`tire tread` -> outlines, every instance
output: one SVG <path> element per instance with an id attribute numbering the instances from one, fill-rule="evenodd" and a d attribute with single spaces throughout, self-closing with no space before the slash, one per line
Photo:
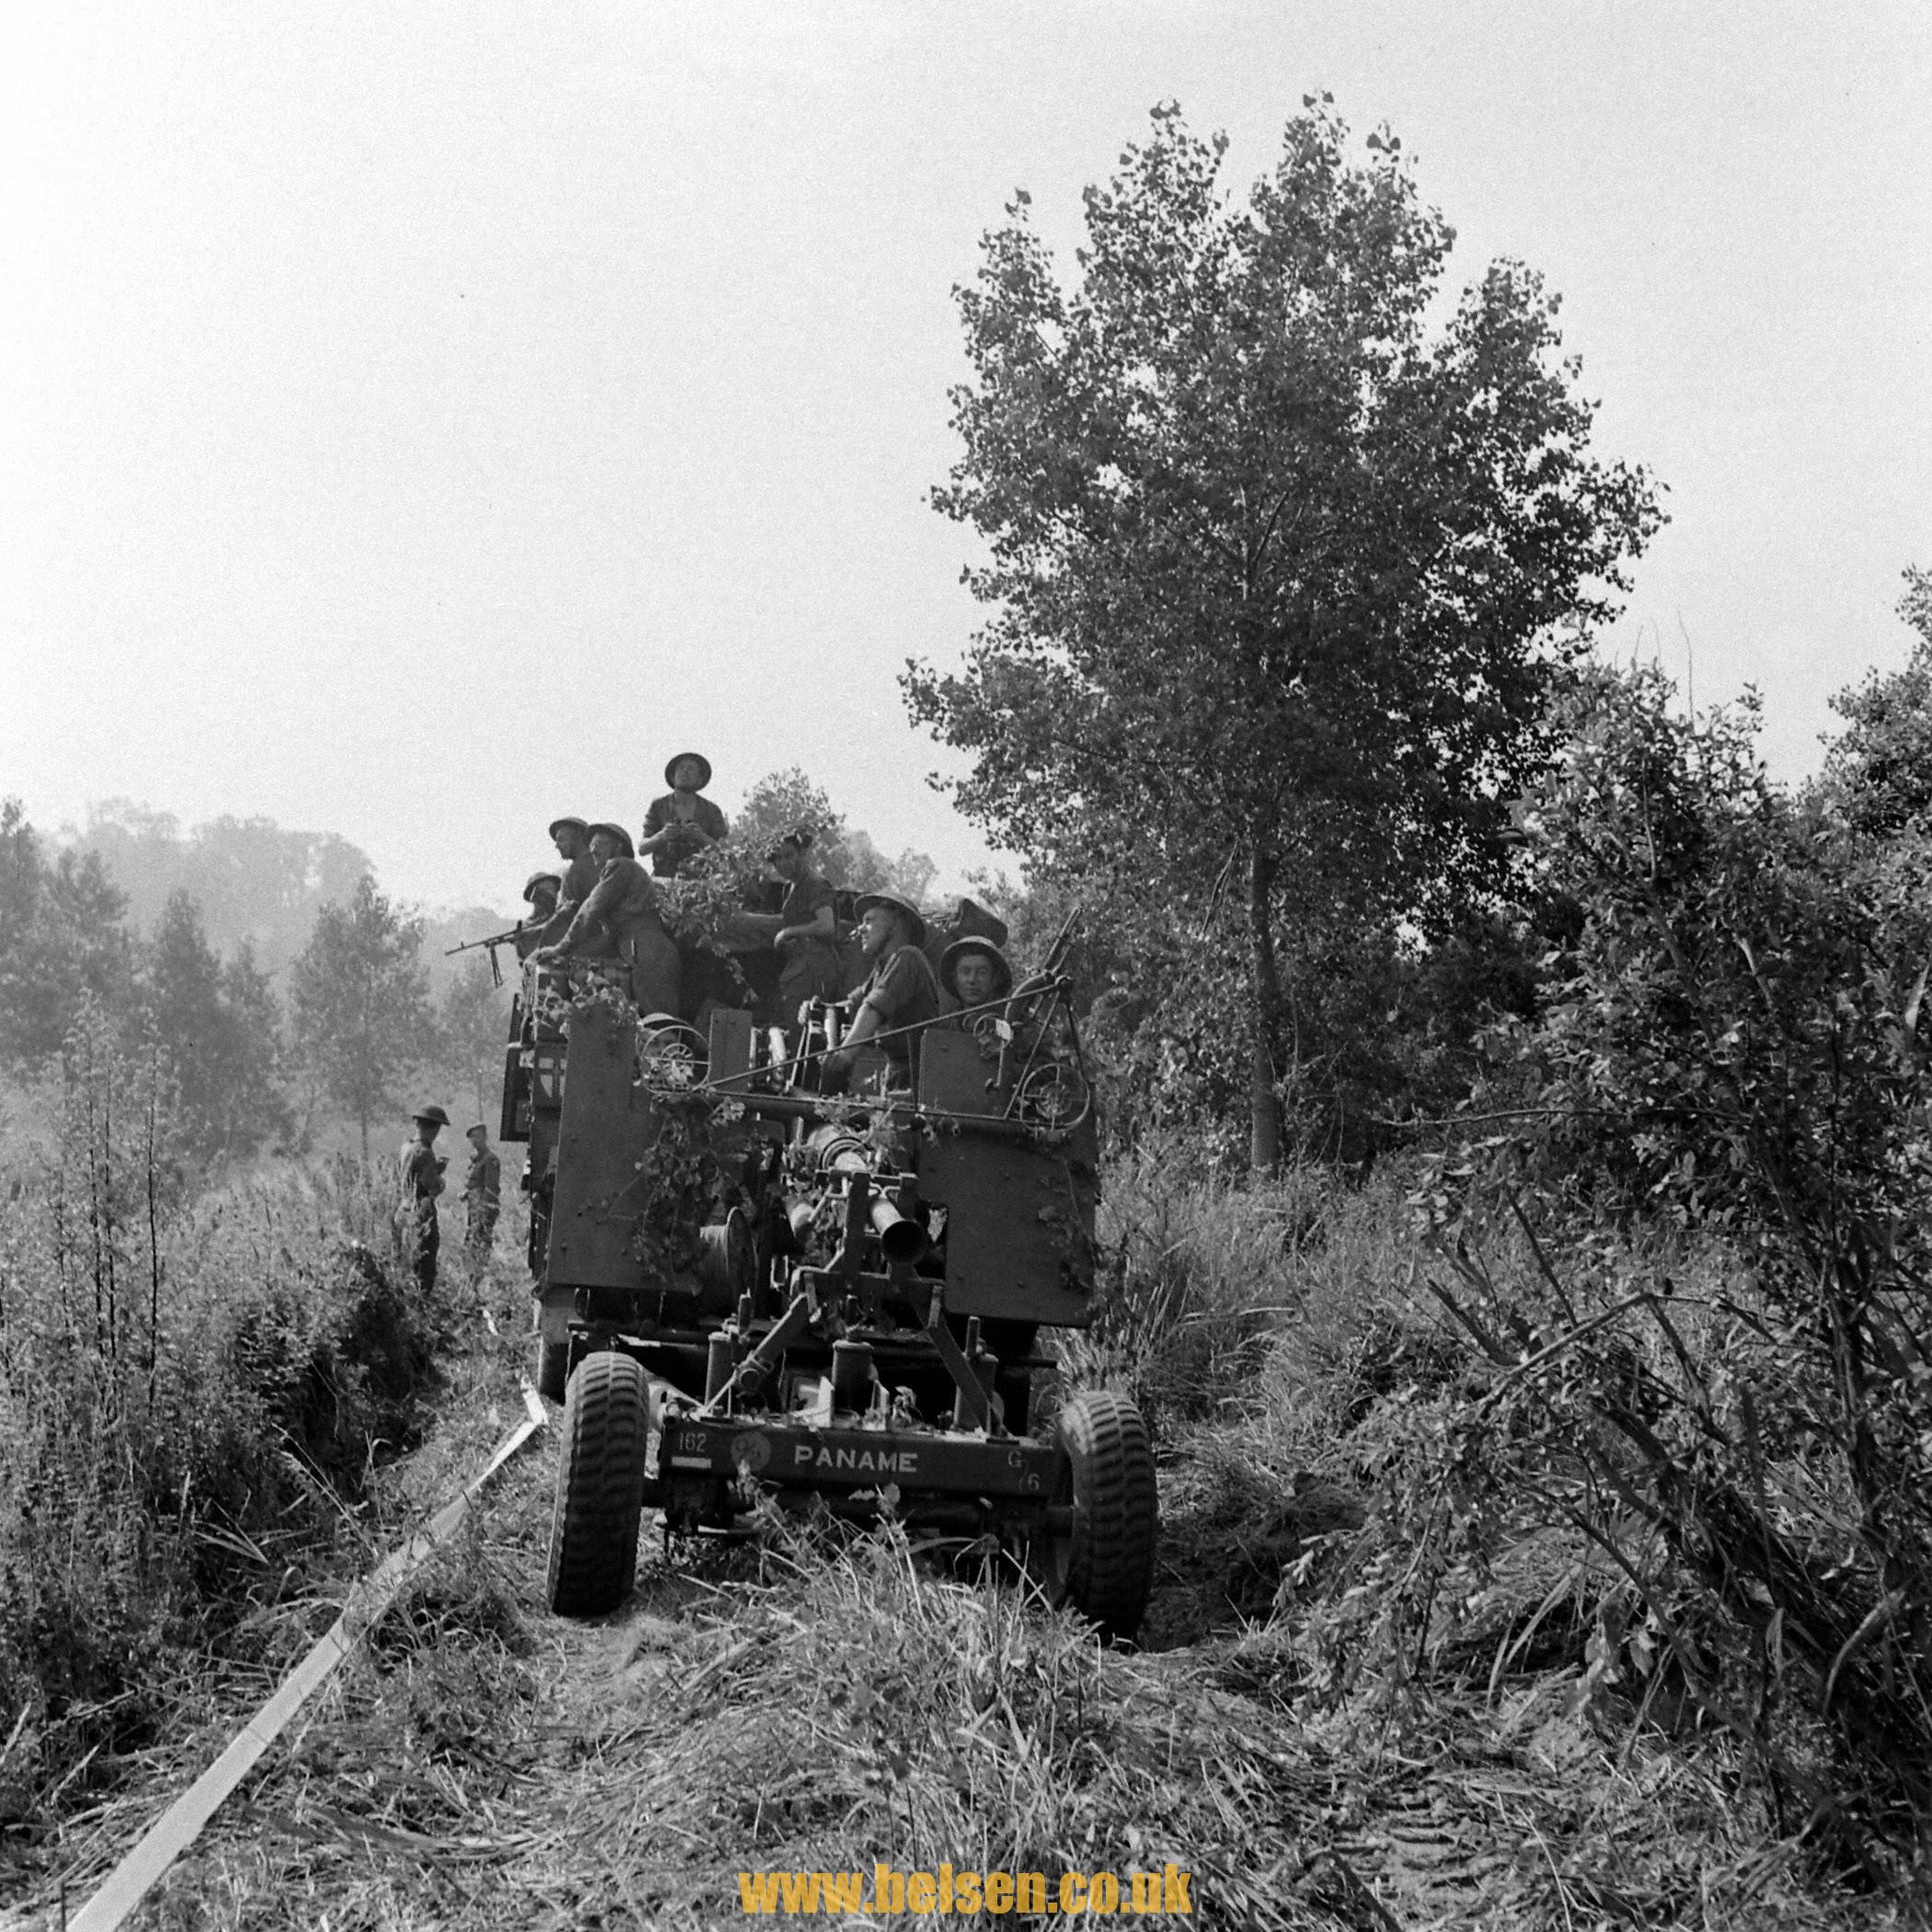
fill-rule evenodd
<path id="1" fill-rule="evenodd" d="M 578 1617 L 604 1615 L 616 1607 L 633 1585 L 650 1422 L 650 1386 L 639 1364 L 617 1351 L 603 1351 L 585 1357 L 570 1378 L 566 1396 L 546 1578 L 546 1597 L 553 1613 Z"/>
<path id="2" fill-rule="evenodd" d="M 1075 1518 L 1065 1589 L 1066 1602 L 1098 1625 L 1109 1639 L 1132 1639 L 1140 1627 L 1152 1585 L 1158 1512 L 1157 1481 L 1147 1426 L 1130 1398 L 1112 1391 L 1085 1391 L 1074 1397 L 1061 1411 L 1057 1431 L 1073 1464 Z"/>

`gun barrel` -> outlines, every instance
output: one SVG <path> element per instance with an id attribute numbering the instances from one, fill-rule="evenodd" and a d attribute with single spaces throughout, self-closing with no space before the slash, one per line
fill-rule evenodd
<path id="1" fill-rule="evenodd" d="M 901 1213 L 890 1201 L 876 1196 L 869 1204 L 870 1219 L 880 1238 L 881 1254 L 890 1264 L 914 1264 L 925 1257 L 929 1246 L 928 1238 L 923 1226 Z"/>
<path id="2" fill-rule="evenodd" d="M 523 929 L 520 926 L 498 934 L 463 942 L 445 949 L 444 958 L 466 950 L 489 948 L 493 949 L 497 947 L 512 943 Z"/>

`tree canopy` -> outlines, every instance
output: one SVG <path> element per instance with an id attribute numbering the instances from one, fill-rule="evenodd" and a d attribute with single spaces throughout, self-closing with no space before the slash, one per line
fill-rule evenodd
<path id="1" fill-rule="evenodd" d="M 1900 670 L 1886 674 L 1871 670 L 1862 684 L 1834 695 L 1831 707 L 1846 721 L 1846 729 L 1830 747 L 1822 781 L 1860 829 L 1881 837 L 1932 811 L 1932 573 L 1908 568 L 1898 614 L 1916 634 L 1911 656 Z"/>
<path id="2" fill-rule="evenodd" d="M 420 961 L 422 921 L 403 915 L 365 873 L 347 903 L 326 903 L 317 915 L 310 941 L 291 970 L 292 1018 L 296 1053 L 322 1093 L 357 1121 L 366 1160 L 370 1122 L 376 1115 L 397 1109 L 405 1098 L 404 1083 L 415 1071 L 433 1033 L 425 972 Z"/>
<path id="3" fill-rule="evenodd" d="M 895 889 L 916 900 L 930 884 L 938 868 L 928 856 L 907 847 L 894 860 L 885 857 L 864 830 L 849 824 L 823 788 L 795 765 L 766 775 L 750 787 L 733 822 L 727 857 L 734 864 L 761 871 L 764 855 L 777 838 L 799 828 L 811 831 L 814 835 L 813 857 L 816 866 L 834 884 L 859 891 Z"/>
<path id="4" fill-rule="evenodd" d="M 177 1087 L 179 1122 L 190 1146 L 202 1156 L 252 1151 L 288 1121 L 278 1080 L 281 1015 L 272 989 L 245 941 L 224 965 L 207 941 L 199 907 L 190 893 L 178 890 L 170 896 L 144 960 L 146 1015 L 167 1055 Z"/>
<path id="5" fill-rule="evenodd" d="M 935 504 L 982 535 L 989 551 L 967 580 L 993 614 L 957 673 L 913 664 L 904 682 L 913 716 L 974 759 L 957 799 L 998 843 L 1107 890 L 1155 880 L 1168 921 L 1210 924 L 1227 895 L 1243 910 L 1256 1160 L 1277 1157 L 1283 995 L 1275 939 L 1283 918 L 1330 916 L 1441 922 L 1496 874 L 1510 800 L 1537 763 L 1549 683 L 1622 588 L 1621 570 L 1659 521 L 1648 478 L 1587 454 L 1593 407 L 1575 394 L 1576 363 L 1559 360 L 1554 300 L 1521 264 L 1493 264 L 1431 333 L 1452 231 L 1420 199 L 1397 139 L 1377 132 L 1358 157 L 1326 97 L 1288 124 L 1279 166 L 1237 203 L 1219 182 L 1224 140 L 1201 141 L 1167 105 L 1109 185 L 1088 189 L 1077 276 L 1064 283 L 1018 194 L 960 302 L 973 380 L 952 392 L 963 452 Z"/>
<path id="6" fill-rule="evenodd" d="M 57 1052 L 85 1003 L 91 1000 L 109 1012 L 126 1007 L 133 978 L 133 950 L 121 923 L 126 905 L 97 856 L 62 851 L 49 857 L 17 799 L 8 798 L 0 808 L 0 1062 L 29 1068 Z"/>

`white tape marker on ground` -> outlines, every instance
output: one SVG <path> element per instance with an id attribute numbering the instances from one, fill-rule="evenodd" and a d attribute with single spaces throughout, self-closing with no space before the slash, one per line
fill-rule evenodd
<path id="1" fill-rule="evenodd" d="M 481 1472 L 408 1543 L 394 1551 L 351 1592 L 339 1616 L 203 1775 L 156 1822 L 69 1923 L 69 1932 L 113 1932 L 189 1846 L 314 1692 L 323 1685 L 394 1599 L 405 1581 L 453 1535 L 483 1488 L 546 1424 L 541 1400 L 526 1386 L 523 1393 L 527 1418 L 499 1444 Z"/>

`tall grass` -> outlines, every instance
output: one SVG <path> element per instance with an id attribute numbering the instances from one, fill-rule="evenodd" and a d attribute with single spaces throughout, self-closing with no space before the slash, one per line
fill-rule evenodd
<path id="1" fill-rule="evenodd" d="M 1115 1268 L 1099 1322 L 1067 1352 L 1070 1375 L 1127 1386 L 1156 1417 L 1163 1466 L 1163 1578 L 1143 1640 L 1160 1648 L 1247 1628 L 1247 1680 L 1310 1722 L 1331 1723 L 1366 1766 L 1392 1752 L 1438 1749 L 1445 1727 L 1549 1683 L 1620 1753 L 1662 1741 L 1710 1759 L 1734 1788 L 1741 1821 L 1889 1892 L 1915 1885 L 1914 1796 L 1932 1749 L 1932 1717 L 1865 1651 L 1892 1604 L 1859 1590 L 1857 1497 L 1817 1438 L 1829 1389 L 1731 1243 L 1636 1216 L 1617 1226 L 1532 1224 L 1508 1209 L 1432 1234 L 1423 1173 L 1384 1172 L 1363 1187 L 1304 1170 L 1276 1188 L 1243 1189 L 1144 1160 L 1114 1178 L 1107 1212 Z"/>
<path id="2" fill-rule="evenodd" d="M 145 1744 L 218 1640 L 231 1660 L 300 1638 L 268 1612 L 305 1596 L 315 1564 L 327 1562 L 374 1462 L 405 1445 L 418 1427 L 434 1318 L 401 1284 L 384 1190 L 351 1165 L 269 1170 L 196 1194 L 173 1151 L 164 1071 L 85 1017 L 60 1067 L 11 1114 L 0 1177 L 0 1822 L 34 1823 L 50 1813 L 71 1778 L 109 1774 L 115 1756 Z"/>
<path id="3" fill-rule="evenodd" d="M 1110 1384 L 1132 1392 L 1161 1439 L 1196 1433 L 1202 1424 L 1259 1425 L 1277 1441 L 1301 1448 L 1328 1432 L 1432 1346 L 1442 1312 L 1416 1296 L 1417 1236 L 1408 1197 L 1411 1180 L 1392 1166 L 1360 1186 L 1312 1163 L 1260 1185 L 1233 1182 L 1144 1148 L 1108 1170 L 1098 1227 L 1105 1264 L 1094 1326 L 1058 1337 L 1064 1375 L 1074 1386 Z"/>

